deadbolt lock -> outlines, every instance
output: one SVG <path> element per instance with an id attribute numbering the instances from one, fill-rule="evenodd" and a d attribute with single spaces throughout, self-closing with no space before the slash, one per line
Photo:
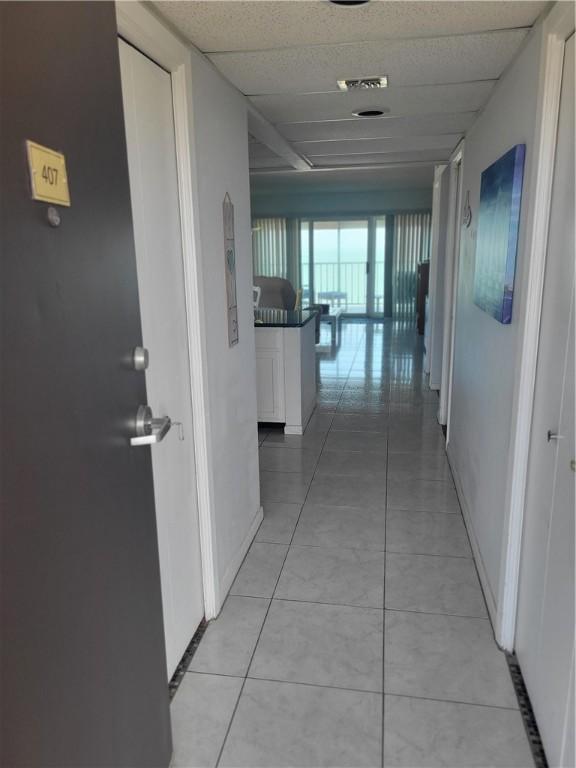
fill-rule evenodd
<path id="1" fill-rule="evenodd" d="M 149 364 L 149 353 L 147 349 L 139 346 L 134 348 L 133 353 L 133 364 L 134 370 L 139 371 L 143 371 L 147 369 Z"/>

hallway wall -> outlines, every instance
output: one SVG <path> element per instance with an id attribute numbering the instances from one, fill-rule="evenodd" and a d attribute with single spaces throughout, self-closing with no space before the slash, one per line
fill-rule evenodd
<path id="1" fill-rule="evenodd" d="M 494 616 L 497 603 L 503 531 L 507 504 L 511 426 L 517 382 L 521 319 L 525 310 L 526 276 L 527 272 L 526 219 L 534 146 L 541 47 L 541 35 L 536 31 L 497 87 L 482 114 L 466 136 L 463 169 L 463 193 L 470 192 L 472 223 L 469 229 L 462 228 L 456 315 L 455 352 L 448 452 L 463 504 L 480 557 L 489 606 Z M 502 325 L 475 305 L 473 299 L 473 286 L 481 172 L 519 142 L 527 144 L 512 320 L 511 325 Z"/>
<path id="2" fill-rule="evenodd" d="M 396 211 L 407 211 L 430 210 L 432 206 L 432 183 L 427 188 L 403 188 L 399 189 L 385 188 L 379 190 L 355 191 L 334 189 L 330 190 L 320 189 L 313 191 L 302 189 L 297 192 L 291 188 L 284 191 L 279 187 L 273 190 L 267 190 L 265 186 L 256 185 L 253 180 L 251 205 L 253 216 L 287 216 L 338 215 L 360 213 L 392 213 Z"/>
<path id="3" fill-rule="evenodd" d="M 258 468 L 254 330 L 252 304 L 252 267 L 247 112 L 245 99 L 217 73 L 201 55 L 192 49 L 193 118 L 198 196 L 199 255 L 201 260 L 206 338 L 206 357 L 208 366 L 209 434 L 212 474 L 211 480 L 219 594 L 224 599 L 261 517 Z M 239 343 L 231 348 L 228 344 L 222 204 L 227 191 L 234 205 Z"/>

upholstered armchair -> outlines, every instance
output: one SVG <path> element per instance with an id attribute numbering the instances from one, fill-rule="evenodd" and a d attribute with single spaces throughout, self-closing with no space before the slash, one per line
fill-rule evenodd
<path id="1" fill-rule="evenodd" d="M 260 297 L 258 306 L 262 308 L 273 308 L 291 310 L 296 308 L 297 294 L 289 280 L 278 277 L 254 276 L 253 281 L 254 288 L 260 288 Z M 312 309 L 317 310 L 316 323 L 316 343 L 318 343 L 320 338 L 320 317 L 321 307 L 318 305 L 310 305 L 302 309 Z"/>

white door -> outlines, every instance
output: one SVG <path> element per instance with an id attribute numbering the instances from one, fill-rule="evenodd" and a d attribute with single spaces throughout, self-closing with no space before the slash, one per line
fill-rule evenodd
<path id="1" fill-rule="evenodd" d="M 521 564 L 516 649 L 550 766 L 574 766 L 574 755 L 573 689 L 574 659 L 575 496 L 574 387 L 574 267 L 575 230 L 574 217 L 574 39 L 573 35 L 566 47 L 547 255 L 530 453 L 529 476 Z"/>
<path id="2" fill-rule="evenodd" d="M 204 615 L 198 518 L 187 325 L 171 81 L 170 74 L 121 39 L 119 43 L 139 289 L 144 344 L 149 351 L 149 367 L 146 373 L 148 404 L 156 417 L 167 416 L 182 423 L 183 441 L 177 427 L 173 427 L 164 440 L 151 447 L 155 492 L 168 672 L 170 678 Z"/>

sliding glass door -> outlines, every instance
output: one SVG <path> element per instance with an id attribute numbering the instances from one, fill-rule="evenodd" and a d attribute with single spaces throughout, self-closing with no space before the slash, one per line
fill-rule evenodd
<path id="1" fill-rule="evenodd" d="M 327 304 L 332 308 L 341 308 L 345 313 L 363 315 L 367 313 L 368 306 L 368 219 L 340 220 L 301 222 L 301 270 L 303 285 L 303 293 L 309 295 L 312 303 Z"/>
<path id="2" fill-rule="evenodd" d="M 301 221 L 300 230 L 300 272 L 303 300 L 310 303 L 327 304 L 332 309 L 340 309 L 347 314 L 383 318 L 391 304 L 390 290 L 391 240 L 386 228 L 386 216 L 375 217 Z"/>

